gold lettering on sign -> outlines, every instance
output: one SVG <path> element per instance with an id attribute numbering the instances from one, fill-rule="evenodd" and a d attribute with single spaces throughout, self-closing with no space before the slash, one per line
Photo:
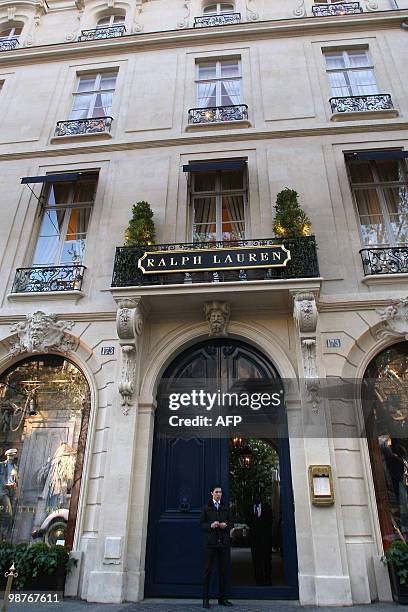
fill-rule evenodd
<path id="1" fill-rule="evenodd" d="M 243 263 L 244 261 L 244 254 L 237 254 L 237 262 L 239 263 Z"/>
<path id="2" fill-rule="evenodd" d="M 249 261 L 252 262 L 256 262 L 256 254 L 254 254 L 250 253 L 249 256 Z"/>
<path id="3" fill-rule="evenodd" d="M 213 263 L 221 263 L 221 262 L 218 256 L 216 255 L 214 255 L 213 258 Z"/>
<path id="4" fill-rule="evenodd" d="M 176 261 L 174 261 L 174 257 L 171 257 L 170 260 L 170 265 L 173 266 L 178 266 L 178 262 Z"/>
<path id="5" fill-rule="evenodd" d="M 153 267 L 154 265 L 154 259 L 152 259 L 148 258 L 147 261 L 147 266 L 149 267 Z"/>
<path id="6" fill-rule="evenodd" d="M 281 258 L 281 253 L 279 252 L 274 252 L 272 253 L 273 259 L 278 259 L 280 262 Z"/>
<path id="7" fill-rule="evenodd" d="M 269 258 L 268 253 L 262 252 L 261 255 L 261 261 L 268 261 Z"/>
<path id="8" fill-rule="evenodd" d="M 225 262 L 223 263 L 232 263 L 232 260 L 231 255 L 228 254 L 225 258 Z"/>
<path id="9" fill-rule="evenodd" d="M 193 264 L 196 265 L 201 265 L 201 255 L 197 256 L 194 256 L 193 259 Z"/>
<path id="10" fill-rule="evenodd" d="M 158 267 L 166 267 L 166 263 L 164 258 L 161 258 L 158 264 Z"/>
<path id="11" fill-rule="evenodd" d="M 190 257 L 188 256 L 183 256 L 182 259 L 182 265 L 185 265 L 190 259 Z"/>

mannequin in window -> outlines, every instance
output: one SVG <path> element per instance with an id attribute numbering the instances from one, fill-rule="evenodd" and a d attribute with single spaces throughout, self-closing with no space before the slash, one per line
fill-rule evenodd
<path id="1" fill-rule="evenodd" d="M 0 462 L 0 536 L 4 539 L 10 536 L 12 525 L 18 479 L 17 462 L 17 456 L 18 452 L 16 448 L 12 448 L 5 452 L 6 459 Z"/>

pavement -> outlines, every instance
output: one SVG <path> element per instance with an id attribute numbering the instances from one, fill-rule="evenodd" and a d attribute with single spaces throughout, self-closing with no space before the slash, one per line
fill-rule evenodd
<path id="1" fill-rule="evenodd" d="M 201 600 L 167 600 L 160 599 L 148 600 L 138 603 L 106 604 L 89 603 L 75 599 L 66 598 L 60 603 L 46 603 L 42 604 L 24 603 L 12 603 L 8 605 L 7 612 L 45 612 L 46 610 L 58 612 L 198 612 L 203 610 Z M 345 608 L 341 607 L 312 607 L 302 608 L 298 602 L 278 601 L 254 601 L 232 600 L 234 605 L 230 612 L 298 612 L 314 610 L 321 612 L 344 612 Z M 351 612 L 397 612 L 398 605 L 394 603 L 374 603 L 366 605 L 356 605 L 351 608 Z M 217 600 L 211 600 L 211 607 L 212 612 L 222 612 L 227 609 L 218 605 Z"/>

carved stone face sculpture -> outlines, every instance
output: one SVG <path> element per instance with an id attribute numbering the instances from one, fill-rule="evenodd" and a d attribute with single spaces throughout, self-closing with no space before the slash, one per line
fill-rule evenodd
<path id="1" fill-rule="evenodd" d="M 227 326 L 229 321 L 230 311 L 229 303 L 215 301 L 204 304 L 204 312 L 209 325 L 209 336 L 216 336 L 227 335 Z"/>

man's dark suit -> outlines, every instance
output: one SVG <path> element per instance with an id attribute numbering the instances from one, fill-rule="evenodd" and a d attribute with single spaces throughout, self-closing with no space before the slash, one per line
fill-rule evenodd
<path id="1" fill-rule="evenodd" d="M 268 503 L 261 502 L 261 512 L 259 517 L 256 509 L 257 503 L 250 506 L 247 513 L 246 522 L 250 528 L 249 532 L 253 566 L 257 585 L 263 586 L 271 584 L 271 565 L 272 543 L 272 510 Z"/>
<path id="2" fill-rule="evenodd" d="M 219 599 L 225 599 L 225 580 L 227 551 L 230 544 L 230 540 L 229 533 L 233 525 L 229 509 L 221 503 L 217 511 L 213 500 L 211 499 L 206 507 L 205 505 L 201 514 L 200 523 L 202 528 L 206 533 L 206 550 L 204 572 L 204 599 L 209 599 L 209 587 L 212 568 L 216 558 L 218 562 L 219 572 Z M 224 529 L 218 528 L 212 529 L 211 524 L 217 521 L 227 525 Z"/>

